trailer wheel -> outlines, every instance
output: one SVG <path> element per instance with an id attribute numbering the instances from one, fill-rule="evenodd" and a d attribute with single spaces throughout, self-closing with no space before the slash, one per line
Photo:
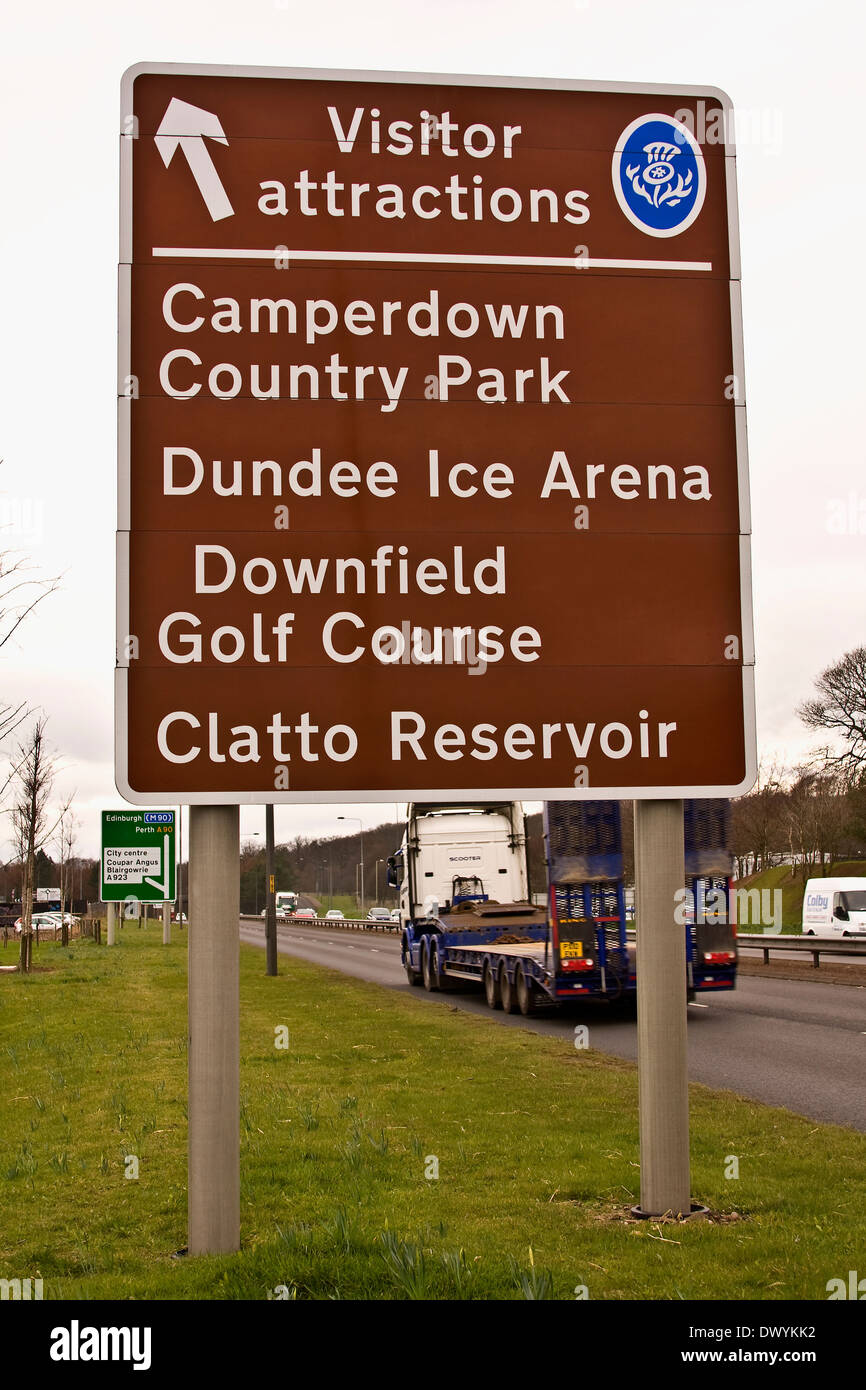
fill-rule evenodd
<path id="1" fill-rule="evenodd" d="M 437 946 L 431 941 L 432 962 L 431 967 L 431 972 L 433 977 L 435 989 L 441 992 L 447 991 L 452 988 L 452 981 L 444 971 L 443 966 L 442 956 Z"/>
<path id="2" fill-rule="evenodd" d="M 429 992 L 436 992 L 438 988 L 433 963 L 431 958 L 433 947 L 429 937 L 423 937 L 421 956 L 423 983 L 425 989 Z"/>
<path id="3" fill-rule="evenodd" d="M 515 976 L 515 991 L 518 1008 L 523 1016 L 529 1016 L 535 1013 L 536 1005 L 534 989 L 526 974 L 525 969 L 522 963 L 517 964 Z"/>
<path id="4" fill-rule="evenodd" d="M 420 973 L 414 970 L 411 963 L 411 957 L 408 946 L 405 939 L 402 944 L 402 948 L 403 964 L 409 985 L 413 987 L 419 987 L 422 982 L 422 977 Z"/>
<path id="5" fill-rule="evenodd" d="M 500 965 L 499 974 L 499 993 L 503 1012 L 510 1015 L 514 1010 L 515 1001 L 513 988 L 507 972 L 507 968 L 504 962 Z"/>
<path id="6" fill-rule="evenodd" d="M 489 960 L 485 962 L 483 970 L 483 983 L 486 1000 L 489 1007 L 494 1010 L 499 1008 L 501 1004 L 499 993 L 497 980 Z"/>

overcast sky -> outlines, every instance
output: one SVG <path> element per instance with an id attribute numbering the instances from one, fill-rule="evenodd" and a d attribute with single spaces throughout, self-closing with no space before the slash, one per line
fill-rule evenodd
<path id="1" fill-rule="evenodd" d="M 2 170 L 0 366 L 0 506 L 9 544 L 20 545 L 44 574 L 63 573 L 63 582 L 2 653 L 3 699 L 43 706 L 64 767 L 58 787 L 77 791 L 81 853 L 98 854 L 98 810 L 120 804 L 112 769 L 114 628 L 115 372 L 119 84 L 122 71 L 138 60 L 493 74 L 720 86 L 739 108 L 738 169 L 752 502 L 759 753 L 794 761 L 811 745 L 794 712 L 818 670 L 866 638 L 866 493 L 862 421 L 864 186 L 862 138 L 863 5 L 782 0 L 730 0 L 722 6 L 640 0 L 436 0 L 317 0 L 201 0 L 150 0 L 143 6 L 118 5 L 114 0 L 44 1 L 4 14 L 0 91 Z M 277 837 L 337 832 L 337 814 L 360 815 L 368 826 L 391 817 L 393 806 L 276 808 Z M 242 833 L 264 828 L 261 810 L 245 810 Z"/>

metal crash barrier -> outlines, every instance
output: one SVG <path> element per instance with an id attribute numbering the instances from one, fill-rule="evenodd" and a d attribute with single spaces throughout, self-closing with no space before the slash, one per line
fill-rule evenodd
<path id="1" fill-rule="evenodd" d="M 775 950 L 792 950 L 796 952 L 811 954 L 813 966 L 818 969 L 821 954 L 828 955 L 841 955 L 862 958 L 866 957 L 866 942 L 849 939 L 823 938 L 799 935 L 773 934 L 771 938 L 766 934 L 754 934 L 738 933 L 737 939 L 739 947 L 755 947 L 762 951 L 764 964 L 770 964 L 770 951 Z"/>
<path id="2" fill-rule="evenodd" d="M 371 930 L 395 933 L 399 932 L 401 924 L 397 922 L 378 922 L 365 918 L 352 919 L 298 918 L 277 918 L 277 930 L 294 926 L 358 930 Z M 241 922 L 254 923 L 264 926 L 265 919 L 259 914 L 241 914 L 240 918 Z"/>

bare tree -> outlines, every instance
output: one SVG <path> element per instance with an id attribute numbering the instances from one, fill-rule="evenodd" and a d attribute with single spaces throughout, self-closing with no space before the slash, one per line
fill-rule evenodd
<path id="1" fill-rule="evenodd" d="M 68 803 L 61 811 L 55 841 L 59 851 L 61 922 L 61 942 L 64 947 L 68 945 L 68 925 L 66 909 L 67 894 L 70 899 L 70 914 L 72 910 L 73 887 L 73 853 L 80 821 L 72 812 L 71 807 Z"/>
<path id="2" fill-rule="evenodd" d="M 16 705 L 0 703 L 0 744 L 24 722 L 28 713 L 26 702 L 21 702 Z M 6 780 L 0 782 L 0 797 L 8 786 L 10 778 L 7 774 Z"/>
<path id="3" fill-rule="evenodd" d="M 0 552 L 0 649 L 4 648 L 17 632 L 23 622 L 43 599 L 58 587 L 60 580 L 58 576 L 50 578 L 39 577 L 30 567 L 25 557 L 10 549 Z M 9 703 L 0 700 L 0 745 L 12 735 L 28 717 L 30 712 L 26 702 Z M 5 795 L 16 775 L 17 769 L 14 762 L 4 775 L 0 773 L 0 800 Z"/>
<path id="4" fill-rule="evenodd" d="M 792 855 L 799 858 L 805 879 L 816 869 L 822 877 L 839 856 L 850 822 L 850 806 L 845 778 L 838 772 L 807 764 L 796 769 L 785 809 Z"/>
<path id="5" fill-rule="evenodd" d="M 58 587 L 59 577 L 47 579 L 36 577 L 24 557 L 20 557 L 8 552 L 0 555 L 0 649 L 10 640 L 23 622 L 48 593 L 52 592 Z"/>
<path id="6" fill-rule="evenodd" d="M 828 767 L 834 767 L 856 777 L 866 773 L 866 647 L 859 647 L 845 654 L 839 662 L 826 668 L 815 681 L 817 697 L 804 702 L 798 709 L 799 716 L 808 727 L 823 730 L 835 736 L 842 744 L 820 750 Z"/>
<path id="7" fill-rule="evenodd" d="M 21 973 L 29 973 L 32 962 L 32 918 L 36 854 L 54 834 L 63 816 L 68 813 L 69 801 L 63 804 L 55 815 L 49 811 L 49 802 L 56 774 L 56 764 L 48 748 L 45 735 L 46 717 L 38 716 L 25 741 L 19 744 L 15 764 L 12 815 L 13 832 L 22 865 L 22 919 L 20 967 Z"/>
<path id="8" fill-rule="evenodd" d="M 849 848 L 854 849 L 855 853 L 861 854 L 866 846 L 866 777 L 862 777 L 852 784 L 850 781 L 847 792 L 848 812 L 848 822 Z"/>
<path id="9" fill-rule="evenodd" d="M 784 859 L 785 831 L 784 812 L 786 771 L 775 762 L 761 763 L 754 788 L 747 795 L 733 800 L 731 828 L 733 852 L 737 860 L 739 876 L 743 877 L 746 871 L 759 872 Z"/>

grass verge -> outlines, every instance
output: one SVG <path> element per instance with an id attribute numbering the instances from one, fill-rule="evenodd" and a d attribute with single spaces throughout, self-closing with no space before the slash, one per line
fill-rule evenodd
<path id="1" fill-rule="evenodd" d="M 744 891 L 756 889 L 766 892 L 782 891 L 782 932 L 790 934 L 801 934 L 803 901 L 806 882 L 809 876 L 822 877 L 817 871 L 809 875 L 789 864 L 782 864 L 762 871 L 735 882 L 734 887 Z M 826 877 L 866 876 L 866 861 L 861 860 L 834 862 L 827 870 Z M 759 932 L 768 928 L 758 924 L 745 923 L 742 931 Z"/>
<path id="2" fill-rule="evenodd" d="M 624 1212 L 638 1197 L 637 1081 L 634 1066 L 551 1038 L 500 1026 L 491 1020 L 416 1000 L 292 959 L 268 980 L 260 950 L 241 948 L 242 1250 L 237 1256 L 173 1259 L 186 1240 L 186 957 L 184 932 L 162 948 L 160 926 L 123 928 L 117 947 L 41 945 L 32 977 L 0 977 L 0 1049 L 4 1080 L 0 1114 L 0 1278 L 43 1277 L 46 1298 L 231 1299 L 296 1298 L 573 1299 L 579 1286 L 593 1299 L 825 1299 L 827 1281 L 863 1265 L 866 1228 L 866 1137 L 698 1086 L 692 1088 L 693 1195 L 726 1218 L 683 1226 L 629 1223 Z M 736 1156 L 740 1178 L 726 1179 Z"/>

